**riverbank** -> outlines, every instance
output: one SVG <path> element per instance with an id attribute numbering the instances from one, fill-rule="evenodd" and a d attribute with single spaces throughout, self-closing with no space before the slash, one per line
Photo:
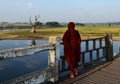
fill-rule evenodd
<path id="1" fill-rule="evenodd" d="M 0 40 L 48 40 L 49 38 L 49 36 L 6 36 L 8 37 L 4 36 L 6 37 L 1 37 Z M 99 38 L 104 36 L 88 36 L 90 37 L 86 36 L 81 36 L 81 38 L 82 40 L 94 38 Z M 113 36 L 113 38 L 111 39 L 115 40 L 119 40 L 119 36 Z M 62 36 L 58 36 L 61 37 L 62 39 Z"/>
<path id="2" fill-rule="evenodd" d="M 22 40 L 28 39 L 26 40 L 33 39 L 48 39 L 49 36 L 58 36 L 62 38 L 63 34 L 66 32 L 67 28 L 68 27 L 63 27 L 59 28 L 40 28 L 36 30 L 36 33 L 32 33 L 30 29 L 28 30 L 17 30 L 11 31 L 13 30 L 5 32 L 0 32 L 0 37 L 1 41 L 3 39 L 14 39 L 19 40 L 24 39 Z M 76 30 L 78 30 L 80 34 L 82 39 L 95 38 L 99 37 L 103 37 L 105 34 L 110 32 L 110 34 L 111 32 L 113 36 L 113 40 L 118 40 L 119 38 L 119 32 L 120 26 L 114 26 L 110 27 L 104 26 L 98 26 L 94 27 L 92 26 L 78 27 L 77 25 Z"/>

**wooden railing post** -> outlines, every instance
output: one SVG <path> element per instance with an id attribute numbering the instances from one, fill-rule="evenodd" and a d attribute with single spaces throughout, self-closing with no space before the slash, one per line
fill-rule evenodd
<path id="1" fill-rule="evenodd" d="M 60 53 L 60 38 L 58 37 L 52 36 L 50 37 L 49 38 L 49 42 L 50 44 L 54 44 L 55 45 L 55 49 L 53 50 L 49 50 L 48 61 L 48 67 L 54 67 L 54 70 L 52 71 L 53 73 L 53 77 L 49 79 L 51 80 L 48 81 L 55 82 L 59 80 L 59 67 Z"/>
<path id="2" fill-rule="evenodd" d="M 106 57 L 105 55 L 106 61 L 112 61 L 113 59 L 113 47 L 112 38 L 112 34 L 106 34 L 105 40 L 106 52 Z"/>

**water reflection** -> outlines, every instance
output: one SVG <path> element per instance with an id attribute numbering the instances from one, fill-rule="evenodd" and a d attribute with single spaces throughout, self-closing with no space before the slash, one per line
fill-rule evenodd
<path id="1" fill-rule="evenodd" d="M 12 78 L 16 78 L 14 77 L 20 76 L 24 74 L 32 72 L 38 70 L 42 68 L 47 67 L 48 62 L 47 59 L 47 55 L 48 57 L 47 53 L 49 52 L 45 51 L 44 52 L 40 52 L 36 53 L 33 55 L 26 56 L 22 57 L 15 58 L 7 60 L 0 61 L 0 82 L 11 79 Z M 27 46 L 36 45 L 48 43 L 48 41 L 46 40 L 0 40 L 0 50 L 3 50 L 13 48 L 25 47 Z"/>
<path id="2" fill-rule="evenodd" d="M 39 70 L 43 68 L 47 67 L 48 63 L 47 59 L 48 53 L 48 51 L 42 51 L 44 52 L 40 52 L 33 54 L 35 55 L 24 56 L 26 57 L 20 57 L 12 59 L 5 60 L 0 62 L 0 81 L 2 81 L 9 80 L 9 79 L 17 77 L 22 75 L 25 74 Z"/>
<path id="3" fill-rule="evenodd" d="M 36 45 L 36 41 L 34 39 L 32 40 L 31 41 L 31 45 L 29 46 L 33 46 Z"/>
<path id="4" fill-rule="evenodd" d="M 26 46 L 35 45 L 44 44 L 49 42 L 46 40 L 0 40 L 0 50 L 8 49 L 13 48 L 26 47 Z"/>

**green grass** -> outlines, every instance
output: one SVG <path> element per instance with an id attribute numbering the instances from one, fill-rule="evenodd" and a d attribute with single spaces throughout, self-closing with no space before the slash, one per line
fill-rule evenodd
<path id="1" fill-rule="evenodd" d="M 118 35 L 120 29 L 120 26 L 114 26 L 110 27 L 106 26 L 98 26 L 94 27 L 90 26 L 91 27 L 87 26 L 89 27 L 76 27 L 77 30 L 83 35 L 97 36 L 100 36 L 105 34 L 106 33 L 111 33 L 115 36 L 119 36 Z"/>
<path id="2" fill-rule="evenodd" d="M 8 32 L 5 34 L 14 35 L 24 35 L 22 36 L 29 35 L 35 35 L 48 36 L 54 35 L 63 34 L 64 32 L 64 28 L 62 31 L 62 28 L 55 29 L 53 28 L 48 29 L 50 28 L 41 28 L 43 29 L 38 29 L 37 28 L 36 33 L 32 33 L 31 30 L 24 30 L 16 31 Z"/>
<path id="3" fill-rule="evenodd" d="M 14 37 L 15 36 L 21 37 L 19 36 L 26 37 L 30 36 L 29 37 L 31 36 L 33 37 L 36 36 L 40 36 L 40 37 L 44 36 L 42 37 L 47 36 L 62 36 L 65 32 L 67 29 L 67 27 L 64 27 L 60 28 L 42 28 L 35 30 L 38 32 L 34 33 L 31 33 L 31 30 L 22 30 L 16 31 L 4 32 L 0 32 L 0 38 L 4 38 L 5 36 L 9 36 L 7 37 L 12 36 Z M 119 34 L 120 26 L 110 26 L 112 27 L 104 26 L 94 26 L 96 27 L 91 26 L 79 27 L 77 25 L 75 29 L 78 30 L 82 37 L 83 36 L 104 36 L 106 32 L 107 33 L 111 32 L 113 35 L 114 36 L 118 36 Z"/>

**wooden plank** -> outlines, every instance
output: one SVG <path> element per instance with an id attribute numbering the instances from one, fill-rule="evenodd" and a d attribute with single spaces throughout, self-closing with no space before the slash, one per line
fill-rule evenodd
<path id="1" fill-rule="evenodd" d="M 86 73 L 77 77 L 74 79 L 65 80 L 66 82 L 60 84 L 120 84 L 120 80 L 119 82 L 120 77 L 119 72 L 120 68 L 117 68 L 116 64 L 112 63 L 114 62 L 110 62 L 108 63 L 104 64 L 106 65 L 101 65 L 101 66 L 89 71 L 89 72 Z M 113 64 L 114 66 L 115 64 L 116 68 L 114 68 Z"/>
<path id="2" fill-rule="evenodd" d="M 93 40 L 93 49 L 96 49 L 96 40 Z"/>
<path id="3" fill-rule="evenodd" d="M 103 78 L 102 78 L 98 76 L 92 75 L 89 76 L 79 81 L 79 83 L 82 81 L 88 81 L 93 83 L 94 84 L 118 84 L 120 82 L 118 81 L 111 80 Z"/>
<path id="4" fill-rule="evenodd" d="M 120 71 L 120 68 L 118 68 L 108 67 L 110 66 L 106 67 L 106 69 L 112 69 L 118 71 Z"/>
<path id="5" fill-rule="evenodd" d="M 120 84 L 120 81 L 115 79 L 113 79 L 109 77 L 98 75 L 93 74 L 90 76 L 93 76 L 95 80 L 102 80 L 100 79 L 105 80 L 109 82 L 112 82 L 112 84 Z M 108 82 L 107 84 L 109 84 Z M 103 82 L 103 84 L 104 84 L 104 83 Z"/>
<path id="6" fill-rule="evenodd" d="M 93 55 L 91 50 L 89 58 L 91 63 L 93 62 Z"/>
<path id="7" fill-rule="evenodd" d="M 102 47 L 102 38 L 100 38 L 99 41 L 99 46 Z"/>
<path id="8" fill-rule="evenodd" d="M 120 69 L 120 66 L 119 66 L 115 64 L 112 64 L 107 67 L 116 68 Z"/>
<path id="9" fill-rule="evenodd" d="M 118 55 L 117 59 L 114 60 L 117 61 L 117 60 L 120 61 L 120 53 L 116 54 Z"/>
<path id="10" fill-rule="evenodd" d="M 98 61 L 99 59 L 99 48 L 96 52 L 96 57 Z"/>
<path id="11" fill-rule="evenodd" d="M 87 53 L 93 51 L 99 50 L 100 49 L 104 49 L 105 51 L 106 47 L 103 47 L 99 48 L 101 47 L 91 50 L 83 51 L 80 53 Z"/>
<path id="12" fill-rule="evenodd" d="M 81 40 L 81 42 L 83 42 L 89 40 L 89 41 L 94 40 L 105 39 L 105 36 L 101 37 L 95 38 L 84 39 L 86 40 Z"/>
<path id="13" fill-rule="evenodd" d="M 97 83 L 106 84 L 118 84 L 120 82 L 117 80 L 110 79 L 108 78 L 109 79 L 101 77 L 93 75 L 89 76 L 94 79 L 92 80 L 97 80 Z"/>
<path id="14" fill-rule="evenodd" d="M 120 58 L 118 61 L 118 58 L 116 63 L 116 59 L 112 62 L 106 63 L 105 65 L 101 65 L 101 66 L 89 71 L 89 72 L 86 73 L 75 78 L 76 79 L 70 79 L 66 81 L 70 81 L 63 84 L 120 84 L 120 80 L 119 82 L 120 78 L 120 73 L 119 62 Z"/>
<path id="15" fill-rule="evenodd" d="M 120 80 L 120 76 L 118 75 L 116 75 L 104 72 L 100 71 L 97 72 L 92 75 L 100 76 L 106 78 L 117 80 Z"/>
<path id="16" fill-rule="evenodd" d="M 71 84 L 96 84 L 96 83 L 92 81 L 92 82 L 88 80 L 82 79 L 84 80 L 79 80 Z"/>
<path id="17" fill-rule="evenodd" d="M 82 63 L 84 66 L 85 62 L 85 53 L 82 53 Z"/>
<path id="18" fill-rule="evenodd" d="M 81 82 L 87 81 L 87 82 L 89 81 L 89 82 L 93 82 L 97 84 L 119 84 L 120 82 L 119 80 L 120 79 L 120 72 L 117 71 L 117 72 L 114 70 L 113 69 L 106 69 L 106 68 L 104 68 L 97 72 L 96 72 L 82 79 L 83 79 L 76 82 L 76 84 L 79 84 Z M 110 66 L 113 66 L 113 65 L 110 65 Z M 118 80 L 115 80 L 118 79 Z M 85 83 L 82 83 L 85 84 Z M 112 70 L 110 71 L 110 70 Z M 113 71 L 111 72 L 111 71 Z M 98 73 L 100 73 L 98 74 Z M 113 67 L 112 68 L 113 68 Z M 96 73 L 97 73 L 97 74 Z"/>
<path id="19" fill-rule="evenodd" d="M 120 66 L 120 60 L 117 60 L 113 61 L 113 64 L 116 64 Z"/>
<path id="20" fill-rule="evenodd" d="M 107 66 L 113 62 L 109 62 L 105 64 L 95 68 L 96 69 L 89 70 L 91 71 L 84 73 L 86 74 L 81 74 L 81 75 L 76 77 L 73 79 L 68 79 L 63 82 L 58 83 L 60 84 L 72 84 L 72 83 L 77 81 L 80 80 L 81 80 L 90 75 L 96 72 L 97 71 L 102 69 L 102 68 Z M 92 84 L 94 84 L 93 82 Z"/>
<path id="21" fill-rule="evenodd" d="M 116 55 L 115 61 L 114 59 L 113 63 L 116 62 L 120 63 L 120 55 L 118 58 Z"/>
<path id="22" fill-rule="evenodd" d="M 90 50 L 88 49 L 89 43 L 88 44 L 89 40 L 87 40 L 86 43 L 86 51 Z"/>
<path id="23" fill-rule="evenodd" d="M 102 71 L 110 73 L 116 75 L 120 75 L 120 71 L 113 69 L 109 69 L 105 68 L 103 69 L 102 70 Z"/>

